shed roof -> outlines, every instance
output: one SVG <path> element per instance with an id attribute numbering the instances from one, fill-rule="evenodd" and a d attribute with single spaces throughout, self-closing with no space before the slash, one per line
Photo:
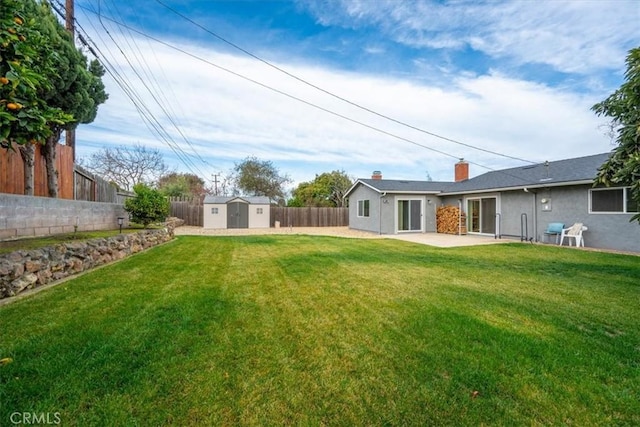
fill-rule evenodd
<path id="1" fill-rule="evenodd" d="M 249 204 L 270 204 L 270 200 L 268 197 L 260 196 L 235 196 L 231 197 L 223 196 L 206 196 L 203 202 L 205 204 L 226 204 L 230 202 L 237 201 L 241 201 L 245 202 Z"/>

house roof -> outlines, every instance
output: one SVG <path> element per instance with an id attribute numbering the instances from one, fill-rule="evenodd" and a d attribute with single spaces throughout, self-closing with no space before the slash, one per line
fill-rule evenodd
<path id="1" fill-rule="evenodd" d="M 443 189 L 443 194 L 450 194 L 467 193 L 473 191 L 489 191 L 526 188 L 533 188 L 590 183 L 596 177 L 598 169 L 609 157 L 611 153 L 604 153 L 595 155 L 549 162 L 538 164 L 487 172 L 471 179 L 455 183 L 447 188 Z"/>
<path id="2" fill-rule="evenodd" d="M 400 180 L 386 180 L 360 179 L 348 190 L 346 197 L 359 185 L 365 185 L 380 193 L 410 193 L 451 195 L 475 192 L 482 192 L 513 189 L 533 188 L 591 183 L 596 176 L 598 169 L 609 157 L 611 153 L 604 153 L 595 155 L 549 162 L 488 172 L 473 178 L 459 182 L 406 181 Z"/>
<path id="3" fill-rule="evenodd" d="M 245 202 L 249 204 L 270 204 L 270 200 L 268 197 L 258 196 L 236 196 L 232 197 L 216 196 L 212 196 L 208 195 L 210 196 L 206 196 L 203 202 L 205 204 L 226 204 L 230 202 L 237 201 L 241 201 Z"/>
<path id="4" fill-rule="evenodd" d="M 448 182 L 419 181 L 397 180 L 385 180 L 365 179 L 361 179 L 358 181 L 380 192 L 403 193 L 431 193 L 436 194 L 442 191 L 443 188 L 452 183 Z"/>

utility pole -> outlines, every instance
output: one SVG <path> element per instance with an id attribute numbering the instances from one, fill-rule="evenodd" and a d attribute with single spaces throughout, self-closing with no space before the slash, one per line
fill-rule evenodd
<path id="1" fill-rule="evenodd" d="M 74 0 L 66 0 L 65 28 L 72 36 L 74 36 Z"/>
<path id="2" fill-rule="evenodd" d="M 214 188 L 215 197 L 216 196 L 218 196 L 218 188 L 217 183 L 218 185 L 218 174 L 213 174 Z"/>
<path id="3" fill-rule="evenodd" d="M 71 35 L 72 40 L 75 45 L 74 30 L 74 0 L 66 0 L 65 5 L 66 9 L 65 16 L 65 28 Z M 72 151 L 72 158 L 75 165 L 76 158 L 75 129 L 70 129 L 66 131 L 66 145 L 71 147 Z"/>

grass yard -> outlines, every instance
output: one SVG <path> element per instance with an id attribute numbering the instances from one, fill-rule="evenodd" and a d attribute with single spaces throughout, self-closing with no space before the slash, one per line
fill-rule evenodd
<path id="1" fill-rule="evenodd" d="M 9 425 L 12 413 L 58 414 L 62 426 L 295 424 L 324 425 L 640 425 L 640 257 L 517 243 L 511 244 L 442 249 L 393 240 L 365 240 L 302 236 L 184 237 L 0 308 L 0 358 L 11 357 L 14 362 L 0 366 L 0 425 Z"/>

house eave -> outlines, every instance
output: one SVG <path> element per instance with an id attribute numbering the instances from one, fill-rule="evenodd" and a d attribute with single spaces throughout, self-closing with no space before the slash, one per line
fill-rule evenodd
<path id="1" fill-rule="evenodd" d="M 386 191 L 382 191 L 383 193 L 390 194 L 404 194 L 423 195 L 440 195 L 441 191 L 437 190 L 421 191 L 412 191 L 392 190 L 388 190 Z"/>
<path id="2" fill-rule="evenodd" d="M 352 191 L 360 184 L 365 186 L 375 191 L 375 192 L 382 193 L 382 191 L 360 180 L 357 180 L 345 194 L 342 199 L 344 199 L 348 198 Z"/>
<path id="3" fill-rule="evenodd" d="M 540 189 L 556 187 L 593 184 L 593 179 L 584 179 L 580 180 L 555 182 L 539 182 L 523 185 L 500 187 L 495 187 L 480 189 L 473 189 L 458 191 L 450 191 L 432 190 L 422 191 L 386 190 L 382 190 L 367 183 L 359 180 L 349 189 L 343 198 L 347 198 L 356 187 L 360 184 L 374 191 L 379 194 L 391 194 L 396 195 L 400 194 L 423 195 L 433 195 L 441 197 L 450 196 L 455 196 L 469 194 L 489 193 L 509 191 L 517 191 L 527 189 Z"/>
<path id="4" fill-rule="evenodd" d="M 569 181 L 548 183 L 550 182 L 537 183 L 533 183 L 529 185 L 523 185 L 507 187 L 489 188 L 483 189 L 447 192 L 443 192 L 437 195 L 442 196 L 452 196 L 468 194 L 487 193 L 510 191 L 515 191 L 527 189 L 541 189 L 555 187 L 559 187 L 592 184 L 593 180 L 589 179 L 587 180 Z"/>
<path id="5" fill-rule="evenodd" d="M 439 195 L 441 192 L 441 190 L 400 190 L 396 189 L 390 190 L 379 189 L 368 183 L 358 180 L 346 193 L 343 198 L 348 198 L 349 196 L 358 185 L 361 184 L 374 191 L 379 194 L 400 194 L 423 195 Z"/>

